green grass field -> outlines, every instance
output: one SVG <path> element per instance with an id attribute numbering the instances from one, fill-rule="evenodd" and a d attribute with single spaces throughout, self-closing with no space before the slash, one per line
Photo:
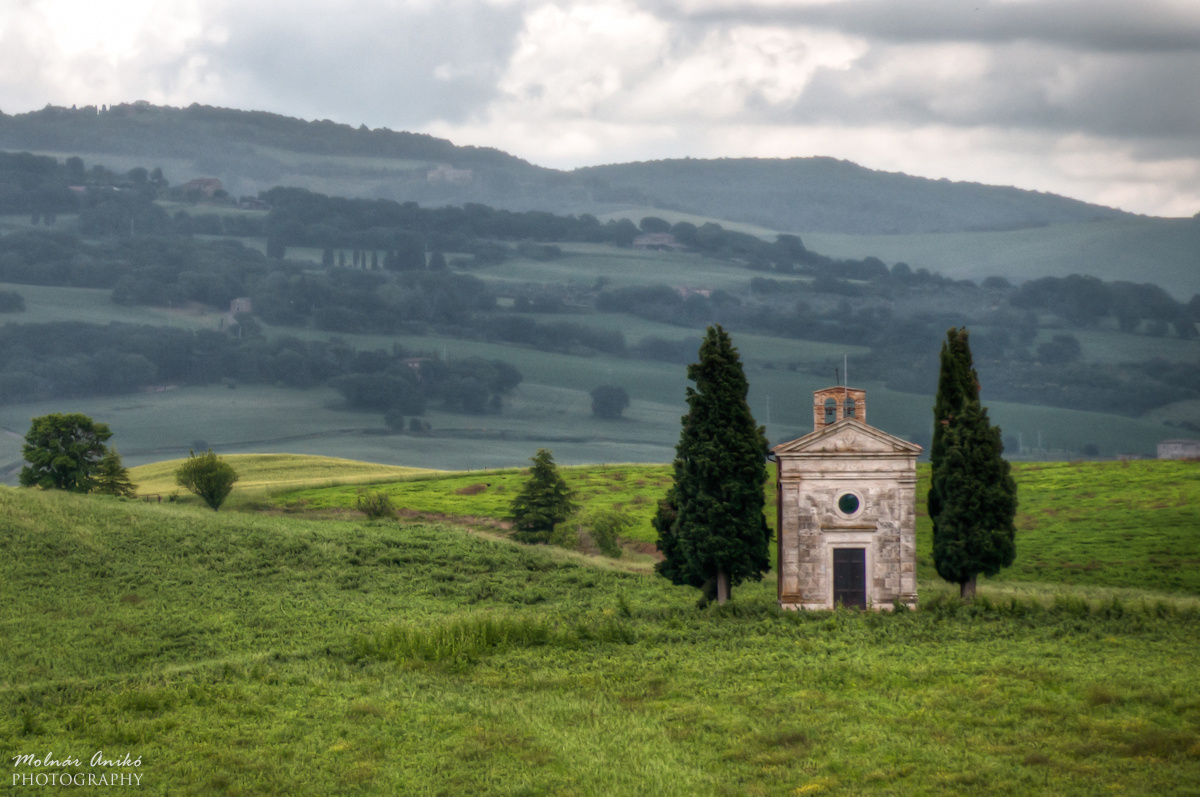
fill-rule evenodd
<path id="1" fill-rule="evenodd" d="M 551 261 L 537 261 L 515 257 L 501 264 L 479 269 L 472 273 L 490 282 L 539 283 L 591 286 L 601 277 L 616 285 L 653 285 L 662 284 L 742 291 L 749 282 L 749 275 L 744 269 L 734 268 L 720 260 L 705 258 L 693 253 L 678 253 L 625 249 L 605 245 L 572 243 L 561 245 L 565 256 Z"/>
<path id="2" fill-rule="evenodd" d="M 16 323 L 41 323 L 71 321 L 94 324 L 125 323 L 177 327 L 192 329 L 219 329 L 223 315 L 212 308 L 199 305 L 190 305 L 180 308 L 116 305 L 111 300 L 111 290 L 27 285 L 10 283 L 0 283 L 0 290 L 13 291 L 20 294 L 25 300 L 26 308 L 24 312 L 3 316 L 2 321 Z"/>
<path id="3" fill-rule="evenodd" d="M 1103 591 L 1048 581 L 1017 594 L 1003 582 L 984 581 L 975 605 L 945 599 L 947 587 L 922 579 L 920 611 L 896 614 L 780 613 L 774 606 L 774 579 L 736 588 L 730 606 L 698 611 L 695 591 L 556 549 L 527 547 L 442 522 L 362 522 L 344 514 L 321 520 L 0 488 L 0 582 L 6 586 L 0 617 L 0 737 L 5 757 L 52 754 L 83 760 L 53 772 L 113 773 L 87 765 L 94 752 L 140 758 L 141 788 L 155 794 L 662 794 L 666 795 L 927 794 L 1194 794 L 1200 779 L 1200 671 L 1194 651 L 1200 620 L 1194 581 L 1169 594 L 1145 587 Z M 1037 538 L 1060 538 L 1068 521 L 1103 537 L 1115 497 L 1128 494 L 1121 521 L 1157 531 L 1124 543 L 1129 550 L 1165 546 L 1176 552 L 1151 564 L 1164 575 L 1186 568 L 1179 540 L 1194 531 L 1195 463 L 1134 463 L 1129 469 L 1065 465 L 1022 468 L 1022 512 L 1042 519 L 1019 537 L 1019 564 Z M 623 495 L 654 469 L 567 471 L 596 495 Z M 480 474 L 399 483 L 445 487 L 437 501 L 495 499 L 485 491 L 462 495 L 456 485 Z M 1070 517 L 1048 513 L 1083 483 L 1096 492 Z M 1079 574 L 1090 579 L 1113 567 L 1154 584 L 1153 574 L 1086 553 L 1101 564 Z M 307 477 L 320 463 L 284 467 L 282 478 Z M 39 770 L 12 764 L 17 777 Z"/>

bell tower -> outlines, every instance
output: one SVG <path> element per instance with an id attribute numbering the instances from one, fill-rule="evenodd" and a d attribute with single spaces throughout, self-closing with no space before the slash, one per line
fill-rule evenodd
<path id="1" fill-rule="evenodd" d="M 864 390 L 840 386 L 822 389 L 814 392 L 814 431 L 846 418 L 855 418 L 864 423 L 866 422 L 866 403 Z"/>

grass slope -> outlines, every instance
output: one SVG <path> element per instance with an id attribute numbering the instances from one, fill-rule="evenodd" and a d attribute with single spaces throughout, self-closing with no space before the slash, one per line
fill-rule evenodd
<path id="1" fill-rule="evenodd" d="M 1063 597 L 1053 606 L 982 599 L 969 608 L 933 599 L 919 612 L 891 616 L 777 612 L 771 582 L 737 588 L 730 608 L 698 612 L 694 593 L 657 578 L 591 567 L 582 560 L 430 524 L 370 524 L 220 513 L 185 507 L 0 489 L 0 583 L 7 585 L 0 615 L 0 732 L 6 756 L 46 752 L 88 760 L 95 750 L 141 757 L 143 788 L 157 794 L 715 794 L 924 793 L 1187 794 L 1200 777 L 1200 672 L 1193 654 L 1200 614 L 1147 596 L 1136 605 L 1095 605 Z"/>
<path id="2" fill-rule="evenodd" d="M 957 279 L 979 280 L 995 274 L 1016 282 L 1049 276 L 1064 277 L 1072 273 L 1091 275 L 1101 279 L 1156 283 L 1184 302 L 1200 291 L 1200 279 L 1196 267 L 1196 252 L 1200 250 L 1200 223 L 1192 219 L 1124 218 L 1071 224 L 1060 224 L 1001 232 L 962 232 L 931 234 L 871 235 L 812 234 L 803 236 L 807 246 L 834 257 L 879 257 L 887 262 L 904 261 L 914 268 L 923 267 Z"/>
<path id="3" fill-rule="evenodd" d="M 235 486 L 233 495 L 270 490 L 295 489 L 320 485 L 325 486 L 347 482 L 362 484 L 437 472 L 424 469 L 394 466 L 330 457 L 287 454 L 233 454 L 222 457 L 238 472 L 239 479 Z M 141 495 L 174 493 L 180 490 L 175 482 L 175 471 L 187 459 L 175 459 L 148 464 L 130 469 L 130 477 Z"/>
<path id="4" fill-rule="evenodd" d="M 1065 584 L 1094 587 L 1157 590 L 1200 595 L 1200 463 L 1181 461 L 1139 461 L 1075 463 L 1014 463 L 1014 474 L 1019 488 L 1018 555 L 1015 565 L 991 580 L 997 584 Z M 376 485 L 370 489 L 387 494 L 395 505 L 411 513 L 441 517 L 501 520 L 508 514 L 512 499 L 526 479 L 525 471 L 507 470 L 457 474 L 436 474 Z M 671 482 L 670 465 L 563 467 L 562 472 L 583 510 L 613 508 L 627 512 L 636 522 L 626 535 L 629 543 L 656 541 L 650 520 Z M 295 511 L 353 508 L 361 487 L 346 485 L 276 493 L 273 504 Z M 925 509 L 930 470 L 925 464 L 917 472 L 919 577 L 926 583 L 938 581 L 932 559 L 932 528 Z M 774 527 L 773 473 L 766 486 L 768 522 Z"/>

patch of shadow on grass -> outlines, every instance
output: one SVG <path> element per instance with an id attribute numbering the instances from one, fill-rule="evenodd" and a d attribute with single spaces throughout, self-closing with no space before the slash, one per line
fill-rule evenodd
<path id="1" fill-rule="evenodd" d="M 1189 752 L 1198 742 L 1196 734 L 1188 731 L 1178 731 L 1155 728 L 1148 728 L 1127 739 L 1121 749 L 1120 754 L 1134 758 L 1150 758 L 1167 759 Z"/>
<path id="2" fill-rule="evenodd" d="M 760 766 L 781 766 L 789 764 L 806 755 L 811 748 L 811 741 L 806 733 L 793 729 L 784 729 L 766 734 L 758 734 L 745 740 L 741 744 L 725 753 L 722 757 L 725 761 L 740 762 Z"/>
<path id="3" fill-rule="evenodd" d="M 1092 684 L 1087 691 L 1087 699 L 1090 704 L 1095 707 L 1109 705 L 1119 702 L 1118 696 L 1110 687 L 1100 684 Z"/>

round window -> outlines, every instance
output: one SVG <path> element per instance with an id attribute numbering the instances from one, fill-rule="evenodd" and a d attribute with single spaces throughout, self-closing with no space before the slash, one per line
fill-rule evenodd
<path id="1" fill-rule="evenodd" d="M 854 493 L 845 493 L 839 497 L 837 504 L 840 511 L 846 515 L 852 515 L 856 513 L 860 506 L 860 500 Z"/>

